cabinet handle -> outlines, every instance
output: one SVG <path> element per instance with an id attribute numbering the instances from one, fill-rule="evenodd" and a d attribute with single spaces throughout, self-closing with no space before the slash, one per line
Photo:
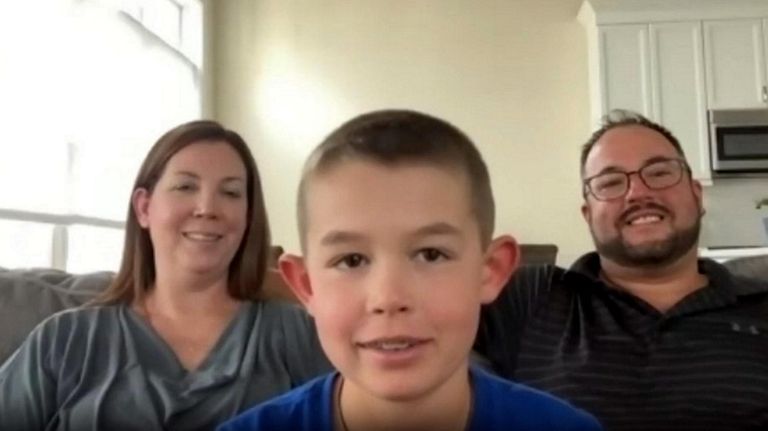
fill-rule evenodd
<path id="1" fill-rule="evenodd" d="M 762 99 L 764 103 L 768 103 L 768 87 L 765 85 L 763 85 L 762 88 Z"/>

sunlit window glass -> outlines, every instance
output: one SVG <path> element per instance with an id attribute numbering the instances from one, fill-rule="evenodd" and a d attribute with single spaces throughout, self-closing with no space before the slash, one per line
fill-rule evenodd
<path id="1" fill-rule="evenodd" d="M 122 249 L 122 240 L 115 240 L 127 213 L 133 179 L 146 152 L 161 133 L 180 123 L 199 118 L 201 113 L 200 54 L 194 59 L 187 55 L 187 46 L 202 47 L 202 10 L 198 0 L 24 0 L 4 4 L 0 13 L 0 118 L 4 118 L 3 155 L 0 161 L 0 226 L 0 267 L 70 265 L 59 269 L 97 269 L 101 264 L 115 270 L 114 258 Z M 41 252 L 18 252 L 19 243 L 28 244 Z M 119 227 L 100 231 L 104 223 Z"/>

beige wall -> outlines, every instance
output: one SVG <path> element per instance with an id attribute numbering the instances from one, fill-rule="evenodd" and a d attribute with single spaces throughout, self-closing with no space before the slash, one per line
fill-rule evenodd
<path id="1" fill-rule="evenodd" d="M 497 232 L 511 232 L 524 242 L 554 242 L 561 248 L 560 263 L 567 264 L 592 246 L 579 212 L 578 150 L 589 131 L 589 112 L 586 35 L 575 19 L 579 0 L 213 0 L 213 41 L 212 72 L 213 116 L 241 132 L 251 145 L 261 169 L 271 221 L 274 242 L 294 251 L 298 249 L 294 212 L 294 197 L 302 161 L 315 144 L 336 125 L 356 114 L 376 108 L 404 107 L 422 110 L 447 119 L 466 131 L 476 142 L 489 165 L 497 201 Z"/>

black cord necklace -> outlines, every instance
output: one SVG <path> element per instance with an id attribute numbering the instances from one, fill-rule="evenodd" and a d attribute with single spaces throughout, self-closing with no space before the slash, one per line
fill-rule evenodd
<path id="1" fill-rule="evenodd" d="M 343 411 L 341 405 L 341 395 L 345 379 L 342 375 L 339 375 L 339 379 L 340 379 L 335 399 L 335 407 L 338 413 L 340 425 L 341 425 L 341 431 L 349 431 L 346 423 L 344 417 Z"/>

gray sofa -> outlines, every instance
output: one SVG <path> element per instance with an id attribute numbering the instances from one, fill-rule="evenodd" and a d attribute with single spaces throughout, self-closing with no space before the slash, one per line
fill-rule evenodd
<path id="1" fill-rule="evenodd" d="M 114 275 L 112 272 L 100 272 L 76 275 L 53 269 L 38 269 L 8 270 L 0 268 L 0 365 L 4 362 L 24 340 L 32 329 L 46 318 L 56 312 L 86 304 L 110 284 Z M 295 300 L 274 266 L 268 271 L 263 288 L 265 296 L 276 299 Z"/>
<path id="2" fill-rule="evenodd" d="M 62 310 L 79 306 L 94 298 L 97 293 L 106 288 L 111 281 L 114 274 L 110 272 L 101 272 L 79 275 L 70 274 L 63 271 L 51 269 L 39 269 L 9 270 L 0 268 L 0 365 L 4 362 L 24 340 L 32 329 L 50 315 Z M 264 286 L 266 297 L 293 300 L 292 296 L 276 270 L 277 259 L 283 251 L 281 247 L 275 245 L 271 251 L 270 267 Z M 550 244 L 522 244 L 523 260 L 527 263 L 554 263 L 558 248 Z"/>
<path id="3" fill-rule="evenodd" d="M 50 315 L 62 310 L 79 306 L 85 304 L 110 284 L 114 274 L 110 272 L 101 272 L 79 275 L 75 275 L 52 269 L 42 269 L 8 270 L 0 268 L 0 365 L 4 362 L 24 340 L 32 329 Z M 272 250 L 270 266 L 263 288 L 266 297 L 281 299 L 294 300 L 289 290 L 284 284 L 276 269 L 276 261 L 283 249 L 276 245 Z M 532 264 L 554 263 L 558 249 L 553 244 L 521 244 L 523 263 Z"/>
<path id="4" fill-rule="evenodd" d="M 78 306 L 87 302 L 110 283 L 113 274 L 109 272 L 102 272 L 80 275 L 75 275 L 52 269 L 38 269 L 10 270 L 0 269 L 0 365 L 16 349 L 35 326 L 47 317 L 61 310 Z"/>
<path id="5" fill-rule="evenodd" d="M 736 274 L 765 281 L 768 282 L 768 256 L 764 255 L 757 256 L 752 256 L 733 259 L 725 262 L 724 265 L 729 268 L 730 271 Z"/>
<path id="6" fill-rule="evenodd" d="M 109 284 L 113 276 L 112 272 L 100 272 L 81 275 L 75 275 L 52 269 L 4 270 L 0 267 L 0 365 L 16 349 L 35 326 L 47 317 L 59 311 L 85 304 Z M 734 273 L 741 275 L 768 281 L 768 256 L 754 256 L 726 261 L 725 265 Z M 555 245 L 539 245 L 523 244 L 523 262 L 528 263 L 554 263 L 557 251 Z M 268 275 L 264 287 L 267 297 L 291 299 L 290 292 L 284 285 L 278 273 L 273 269 Z M 274 263 L 281 250 L 275 253 Z"/>
<path id="7" fill-rule="evenodd" d="M 113 276 L 112 272 L 100 272 L 81 275 L 75 275 L 52 269 L 4 270 L 0 267 L 0 365 L 16 349 L 35 326 L 47 317 L 59 311 L 85 304 L 109 284 Z M 725 265 L 733 272 L 737 274 L 768 281 L 768 256 L 754 256 L 726 261 Z M 523 259 L 525 263 L 554 263 L 557 251 L 555 245 L 541 245 L 523 244 Z M 290 293 L 274 270 L 269 273 L 264 287 L 269 297 L 278 297 L 290 299 Z M 276 250 L 274 262 L 281 251 Z"/>

